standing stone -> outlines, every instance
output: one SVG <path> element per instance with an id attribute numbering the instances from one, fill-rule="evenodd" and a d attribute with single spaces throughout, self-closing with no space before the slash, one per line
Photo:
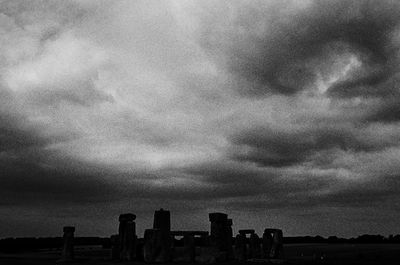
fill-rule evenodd
<path id="1" fill-rule="evenodd" d="M 283 235 L 282 230 L 278 229 L 265 229 L 263 237 L 263 251 L 266 258 L 282 258 L 283 256 Z"/>
<path id="2" fill-rule="evenodd" d="M 62 256 L 61 261 L 70 261 L 74 259 L 74 237 L 75 227 L 69 226 L 67 226 L 63 228 L 64 235 L 63 233 L 63 245 Z"/>
<path id="3" fill-rule="evenodd" d="M 154 212 L 153 229 L 159 229 L 162 231 L 166 231 L 170 232 L 171 231 L 170 216 L 170 211 L 167 211 L 162 208 L 159 210 Z"/>
<path id="4" fill-rule="evenodd" d="M 119 218 L 119 240 L 120 256 L 120 260 L 125 261 L 131 261 L 135 259 L 136 255 L 136 229 L 134 221 L 136 217 L 133 213 L 128 213 L 126 214 L 121 214 Z"/>
<path id="5" fill-rule="evenodd" d="M 258 235 L 254 233 L 250 235 L 249 245 L 250 253 L 250 258 L 260 258 L 262 257 L 261 252 L 261 248 L 260 239 Z"/>
<path id="6" fill-rule="evenodd" d="M 246 251 L 247 253 L 246 246 L 246 238 L 245 234 L 238 234 L 235 239 L 234 254 L 236 260 L 241 261 L 245 261 L 247 257 L 246 256 Z"/>
<path id="7" fill-rule="evenodd" d="M 246 237 L 247 234 L 249 234 L 251 235 L 255 233 L 255 230 L 253 229 L 241 229 L 243 230 L 239 230 L 239 234 L 242 235 L 245 241 L 246 249 L 246 259 L 251 258 L 251 250 L 249 244 L 249 238 Z"/>
<path id="8" fill-rule="evenodd" d="M 201 246 L 206 247 L 204 246 L 209 246 L 210 244 L 208 232 L 205 233 L 200 235 L 200 239 L 199 241 Z"/>
<path id="9" fill-rule="evenodd" d="M 233 232 L 232 227 L 233 223 L 232 219 L 227 219 L 227 223 L 228 235 L 232 240 L 233 237 Z"/>
<path id="10" fill-rule="evenodd" d="M 184 243 L 184 252 L 185 260 L 187 260 L 189 262 L 194 262 L 195 260 L 195 238 L 193 234 L 185 234 L 183 239 Z"/>
<path id="11" fill-rule="evenodd" d="M 270 256 L 272 245 L 272 237 L 270 232 L 266 229 L 263 234 L 262 243 L 262 247 L 263 257 L 266 258 L 270 258 Z"/>
<path id="12" fill-rule="evenodd" d="M 155 258 L 155 262 L 167 262 L 171 260 L 172 256 L 172 242 L 171 231 L 170 216 L 170 212 L 165 210 L 161 208 L 159 211 L 155 211 L 154 216 L 153 229 L 159 232 L 154 232 L 156 248 Z"/>
<path id="13" fill-rule="evenodd" d="M 274 232 L 272 240 L 272 245 L 270 254 L 271 258 L 282 258 L 283 256 L 283 235 L 282 230 L 276 229 Z"/>
<path id="14" fill-rule="evenodd" d="M 209 213 L 209 219 L 211 223 L 210 240 L 210 245 L 215 248 L 218 252 L 218 256 L 216 258 L 217 261 L 225 261 L 229 259 L 233 256 L 232 249 L 232 240 L 230 228 L 232 224 L 232 221 L 228 221 L 227 214 L 221 213 Z"/>
<path id="15" fill-rule="evenodd" d="M 114 260 L 119 260 L 120 256 L 120 249 L 119 245 L 120 241 L 119 239 L 119 235 L 113 235 L 110 237 L 111 247 L 111 259 Z"/>
<path id="16" fill-rule="evenodd" d="M 156 229 L 146 229 L 144 235 L 144 236 L 143 257 L 145 262 L 149 263 L 153 263 L 155 260 L 157 248 L 157 233 L 160 231 Z"/>
<path id="17" fill-rule="evenodd" d="M 233 223 L 232 219 L 227 219 L 227 241 L 228 255 L 229 259 L 232 259 L 234 255 L 233 254 L 233 231 L 232 227 Z"/>
<path id="18" fill-rule="evenodd" d="M 227 247 L 228 233 L 227 229 L 228 219 L 226 214 L 222 213 L 210 213 L 209 215 L 209 219 L 211 223 L 211 229 L 210 235 L 211 245 L 215 246 L 218 250 L 222 251 L 226 251 L 228 249 Z"/>

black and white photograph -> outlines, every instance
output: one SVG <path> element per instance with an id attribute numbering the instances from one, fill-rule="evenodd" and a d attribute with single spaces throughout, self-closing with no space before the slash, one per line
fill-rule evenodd
<path id="1" fill-rule="evenodd" d="M 0 265 L 98 264 L 173 265 L 185 264 L 262 265 L 276 264 L 307 265 L 319 264 L 400 265 L 400 0 L 0 0 Z"/>

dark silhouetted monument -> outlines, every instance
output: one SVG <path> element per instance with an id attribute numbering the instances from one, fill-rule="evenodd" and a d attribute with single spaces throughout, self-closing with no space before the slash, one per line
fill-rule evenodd
<path id="1" fill-rule="evenodd" d="M 220 262 L 225 262 L 234 259 L 238 261 L 257 260 L 263 259 L 267 260 L 272 259 L 279 259 L 283 257 L 283 235 L 281 230 L 277 229 L 265 229 L 262 239 L 257 235 L 253 229 L 239 230 L 239 234 L 235 238 L 233 243 L 232 219 L 228 219 L 228 214 L 218 212 L 209 214 L 210 228 L 210 234 L 206 231 L 171 231 L 171 219 L 170 212 L 166 210 L 161 209 L 154 212 L 153 228 L 145 230 L 143 239 L 138 240 L 136 236 L 135 225 L 135 215 L 130 213 L 120 215 L 119 234 L 111 236 L 110 240 L 111 246 L 111 258 L 114 260 L 129 261 L 136 260 L 143 255 L 143 260 L 148 263 L 189 262 L 211 263 Z M 180 240 L 174 237 L 182 237 Z"/>
<path id="2" fill-rule="evenodd" d="M 74 258 L 74 237 L 75 227 L 69 226 L 65 226 L 63 229 L 63 243 L 62 256 L 60 260 L 59 261 L 63 262 L 72 261 Z"/>
<path id="3" fill-rule="evenodd" d="M 255 230 L 251 229 L 245 229 L 243 230 L 239 230 L 239 234 L 236 236 L 235 243 L 235 259 L 239 261 L 245 261 L 251 259 L 263 259 L 280 258 L 282 253 L 282 234 L 281 230 L 275 229 L 266 229 L 263 235 L 262 241 L 259 236 L 255 232 Z M 274 246 L 274 234 L 276 243 Z M 246 236 L 249 235 L 249 237 Z"/>
<path id="4" fill-rule="evenodd" d="M 215 247 L 218 252 L 216 259 L 218 261 L 225 261 L 229 259 L 232 255 L 232 227 L 231 229 L 232 224 L 232 220 L 228 219 L 228 215 L 223 213 L 209 213 L 209 221 L 211 222 L 210 237 L 210 242 L 211 246 Z"/>
<path id="5" fill-rule="evenodd" d="M 228 259 L 233 259 L 233 246 L 232 248 L 233 242 L 233 228 L 232 230 L 233 220 L 231 219 L 227 219 L 227 237 L 228 243 L 227 241 L 228 251 Z"/>
<path id="6" fill-rule="evenodd" d="M 237 250 L 239 251 L 234 256 L 238 256 L 240 261 L 243 261 L 248 259 L 253 258 L 252 255 L 253 250 L 251 248 L 250 241 L 248 237 L 247 239 L 247 235 L 250 235 L 250 237 L 255 234 L 255 230 L 253 229 L 241 229 L 243 230 L 239 230 L 239 235 L 237 236 L 238 242 L 239 244 Z"/>
<path id="7" fill-rule="evenodd" d="M 119 215 L 119 232 L 118 236 L 119 242 L 118 246 L 120 253 L 120 257 L 119 255 L 120 260 L 125 261 L 131 261 L 135 259 L 136 255 L 136 225 L 134 221 L 136 218 L 135 214 L 129 213 Z"/>
<path id="8" fill-rule="evenodd" d="M 264 258 L 273 258 L 271 259 L 283 258 L 283 235 L 282 230 L 278 229 L 271 229 L 269 228 L 264 230 L 262 242 L 263 242 L 263 254 Z"/>
<path id="9" fill-rule="evenodd" d="M 111 259 L 114 260 L 119 260 L 120 258 L 120 250 L 119 243 L 120 245 L 119 239 L 119 235 L 117 234 L 118 235 L 113 235 L 110 237 L 111 249 Z"/>
<path id="10" fill-rule="evenodd" d="M 234 250 L 234 258 L 239 261 L 245 261 L 247 258 L 247 249 L 246 238 L 245 234 L 240 234 L 236 235 L 234 245 L 235 243 Z"/>
<path id="11" fill-rule="evenodd" d="M 111 246 L 111 260 L 127 261 L 142 260 L 148 263 L 189 262 L 210 263 L 230 261 L 234 259 L 241 262 L 247 261 L 256 262 L 282 262 L 283 254 L 283 234 L 281 229 L 265 228 L 262 239 L 256 234 L 254 229 L 241 229 L 233 241 L 232 219 L 228 219 L 228 214 L 218 212 L 209 214 L 210 228 L 210 234 L 206 231 L 171 231 L 171 221 L 170 212 L 162 209 L 154 212 L 153 228 L 145 230 L 144 239 L 138 239 L 136 235 L 136 230 L 135 215 L 131 213 L 127 213 L 119 215 L 119 226 L 117 235 L 113 235 L 103 243 Z M 64 227 L 62 257 L 58 262 L 69 262 L 74 260 L 74 236 L 75 228 L 71 226 Z M 180 240 L 174 237 L 182 237 Z"/>
<path id="12" fill-rule="evenodd" d="M 160 209 L 159 211 L 155 211 L 154 216 L 153 229 L 146 229 L 144 236 L 144 258 L 145 262 L 158 262 L 162 263 L 170 261 L 172 256 L 171 255 L 172 242 L 170 220 L 170 212 Z"/>
<path id="13" fill-rule="evenodd" d="M 196 256 L 196 236 L 200 236 L 201 240 L 203 244 L 208 241 L 208 232 L 206 231 L 171 231 L 171 235 L 174 239 L 175 236 L 183 236 L 183 247 L 177 247 L 173 246 L 174 252 L 174 261 L 189 262 L 195 262 Z"/>
<path id="14" fill-rule="evenodd" d="M 262 258 L 261 243 L 261 241 L 259 237 L 256 233 L 252 233 L 250 236 L 249 241 L 249 258 L 254 259 L 258 259 Z"/>

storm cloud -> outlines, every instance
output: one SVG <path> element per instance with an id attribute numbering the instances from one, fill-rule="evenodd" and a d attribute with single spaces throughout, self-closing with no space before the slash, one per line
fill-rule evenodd
<path id="1" fill-rule="evenodd" d="M 400 233 L 392 217 L 398 216 L 399 203 L 400 141 L 398 69 L 400 37 L 400 5 L 394 1 L 313 1 L 170 1 L 0 1 L 0 159 L 0 235 L 11 236 L 57 234 L 62 225 L 75 224 L 83 234 L 105 236 L 114 232 L 116 218 L 122 211 L 137 213 L 139 234 L 150 225 L 153 211 L 160 207 L 172 210 L 173 226 L 178 229 L 208 229 L 207 212 L 222 211 L 231 214 L 237 227 L 253 226 L 259 231 L 268 226 L 282 227 L 287 234 L 317 233 L 325 235 L 353 236 L 362 233 Z M 381 222 L 388 223 L 384 228 L 375 224 Z"/>
<path id="2" fill-rule="evenodd" d="M 399 45 L 396 34 L 400 18 L 398 13 L 399 7 L 398 2 L 388 1 L 378 4 L 374 1 L 346 1 L 280 1 L 261 1 L 250 3 L 241 0 L 237 5 L 225 5 L 220 8 L 227 8 L 231 15 L 219 17 L 205 29 L 203 39 L 204 46 L 211 49 L 222 50 L 229 70 L 250 82 L 249 87 L 243 87 L 247 92 L 291 94 L 315 86 L 319 78 L 326 82 L 336 78 L 335 83 L 328 89 L 331 96 L 354 96 L 367 94 L 379 94 L 375 87 L 391 78 L 397 73 L 398 49 Z M 392 93 L 398 90 L 380 89 L 382 94 Z M 229 25 L 224 27 L 218 24 Z M 353 72 L 347 75 L 348 70 Z"/>

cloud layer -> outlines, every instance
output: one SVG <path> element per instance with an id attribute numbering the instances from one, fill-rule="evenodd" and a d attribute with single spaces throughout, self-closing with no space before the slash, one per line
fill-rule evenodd
<path id="1" fill-rule="evenodd" d="M 290 234 L 310 233 L 352 235 L 363 233 L 400 233 L 390 218 L 398 213 L 400 135 L 399 112 L 398 66 L 400 41 L 400 5 L 393 1 L 293 1 L 184 1 L 150 1 L 0 1 L 0 58 L 0 177 L 0 224 L 8 224 L 0 236 L 26 235 L 33 226 L 38 233 L 57 233 L 62 224 L 75 224 L 88 234 L 106 235 L 114 232 L 116 216 L 122 211 L 133 211 L 143 218 L 138 231 L 149 225 L 153 211 L 159 207 L 170 208 L 177 217 L 187 221 L 174 223 L 177 229 L 207 229 L 207 212 L 216 210 L 232 213 L 238 227 L 253 226 L 260 231 L 267 226 L 279 226 Z M 96 219 L 104 220 L 97 229 L 89 225 Z M 241 217 L 244 212 L 250 217 L 247 221 Z M 377 226 L 384 221 L 388 226 Z"/>

